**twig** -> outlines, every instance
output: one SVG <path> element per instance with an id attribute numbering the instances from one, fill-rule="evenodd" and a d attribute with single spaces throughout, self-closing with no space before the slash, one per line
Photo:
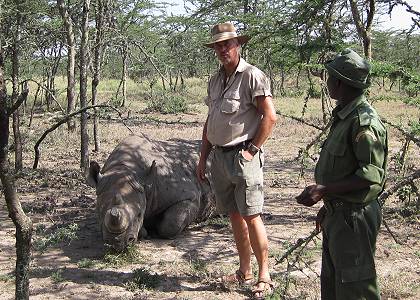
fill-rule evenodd
<path id="1" fill-rule="evenodd" d="M 413 134 L 405 130 L 405 129 L 398 125 L 392 123 L 388 121 L 381 116 L 381 120 L 385 123 L 397 129 L 398 130 L 404 135 L 411 140 L 419 147 L 420 147 L 420 139 Z"/>
<path id="2" fill-rule="evenodd" d="M 310 234 L 310 235 L 304 238 L 299 238 L 294 245 L 291 246 L 278 260 L 276 257 L 276 265 L 281 263 L 298 248 L 302 245 L 304 244 L 306 246 L 313 238 L 319 234 L 319 230 L 318 232 L 315 228 Z"/>
<path id="3" fill-rule="evenodd" d="M 292 119 L 296 121 L 300 122 L 304 124 L 315 128 L 322 131 L 322 130 L 326 129 L 317 125 L 310 123 L 306 121 L 302 118 L 297 117 L 284 114 L 283 114 L 278 111 L 276 113 L 281 116 Z"/>
<path id="4" fill-rule="evenodd" d="M 405 244 L 404 243 L 398 240 L 389 227 L 387 223 L 383 217 L 383 221 L 382 219 L 384 225 L 391 236 L 397 244 L 401 245 Z"/>

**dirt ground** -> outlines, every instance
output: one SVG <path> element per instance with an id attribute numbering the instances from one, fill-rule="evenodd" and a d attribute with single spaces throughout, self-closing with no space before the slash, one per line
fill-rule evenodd
<path id="1" fill-rule="evenodd" d="M 25 151 L 25 168 L 17 181 L 18 194 L 23 207 L 33 221 L 35 230 L 34 240 L 41 240 L 72 224 L 78 224 L 72 242 L 53 243 L 43 251 L 34 248 L 30 279 L 30 299 L 246 299 L 250 296 L 248 287 L 221 287 L 216 280 L 217 276 L 235 271 L 238 261 L 229 226 L 225 226 L 222 218 L 191 226 L 174 240 L 153 239 L 140 241 L 132 250 L 136 254 L 129 259 L 105 256 L 95 212 L 95 194 L 93 189 L 87 186 L 79 172 L 79 133 L 68 133 L 65 127 L 58 129 L 49 135 L 41 146 L 42 151 L 38 170 L 32 170 L 34 142 L 54 120 L 52 115 L 50 119 L 35 118 L 32 128 L 24 127 Z M 299 178 L 301 167 L 298 161 L 294 160 L 300 147 L 305 146 L 318 132 L 313 128 L 280 116 L 273 135 L 266 143 L 265 190 L 266 197 L 264 219 L 269 236 L 271 273 L 278 286 L 274 299 L 320 299 L 319 282 L 321 236 L 317 237 L 301 251 L 278 265 L 275 260 L 300 238 L 308 236 L 314 228 L 314 217 L 319 206 L 308 208 L 297 205 L 294 198 L 306 185 L 312 182 L 313 162 L 304 167 L 305 177 Z M 403 218 L 394 211 L 402 204 L 394 197 L 388 200 L 385 219 L 391 230 L 402 244 L 397 244 L 383 225 L 377 244 L 377 266 L 383 299 L 420 299 L 420 253 L 418 216 Z M 173 138 L 200 139 L 205 113 L 204 106 L 197 106 L 193 113 L 180 115 L 156 115 L 162 122 L 152 121 L 149 116 L 132 109 L 130 119 L 125 122 L 134 132 L 141 132 L 157 139 L 166 140 Z M 0 202 L 0 299 L 14 299 L 14 283 L 13 272 L 15 264 L 14 227 L 8 216 L 3 195 Z M 97 153 L 91 152 L 91 158 L 102 164 L 110 152 L 122 138 L 130 134 L 127 128 L 115 119 L 102 119 L 101 124 L 101 151 Z M 390 129 L 390 135 L 395 142 L 391 147 L 390 157 L 396 153 L 400 146 L 396 131 Z M 144 285 L 135 285 L 134 274 L 143 281 Z M 418 162 L 419 153 L 417 148 L 411 156 Z M 397 106 L 390 110 L 402 114 Z"/>

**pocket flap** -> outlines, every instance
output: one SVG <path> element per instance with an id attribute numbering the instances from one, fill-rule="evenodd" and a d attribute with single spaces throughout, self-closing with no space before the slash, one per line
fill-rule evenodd
<path id="1" fill-rule="evenodd" d="M 345 152 L 347 146 L 345 143 L 336 141 L 331 141 L 326 146 L 326 150 L 330 153 L 335 156 L 343 156 Z"/>
<path id="2" fill-rule="evenodd" d="M 221 111 L 225 113 L 230 114 L 234 113 L 239 110 L 240 102 L 234 99 L 223 98 L 223 100 L 221 106 Z"/>

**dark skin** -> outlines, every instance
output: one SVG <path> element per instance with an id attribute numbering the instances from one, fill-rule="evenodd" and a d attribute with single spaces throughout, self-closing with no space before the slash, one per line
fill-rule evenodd
<path id="1" fill-rule="evenodd" d="M 373 183 L 355 175 L 351 175 L 343 180 L 326 185 L 315 184 L 306 187 L 301 194 L 296 197 L 297 203 L 302 204 L 309 207 L 312 206 L 321 200 L 325 196 L 331 194 L 344 194 L 349 192 L 366 188 L 373 184 Z M 341 81 L 330 75 L 327 81 L 327 85 L 331 98 L 336 99 L 339 105 L 343 107 L 355 100 L 355 98 L 363 92 L 361 90 L 352 88 Z M 321 224 L 324 218 L 326 212 L 323 206 L 319 211 L 316 218 L 316 228 L 319 232 L 322 229 Z"/>

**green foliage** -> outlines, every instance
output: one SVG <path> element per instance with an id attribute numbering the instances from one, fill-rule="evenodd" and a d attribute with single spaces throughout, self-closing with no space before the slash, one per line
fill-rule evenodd
<path id="1" fill-rule="evenodd" d="M 50 274 L 52 275 L 50 276 L 52 281 L 56 284 L 64 281 L 65 280 L 62 275 L 63 271 L 60 269 L 56 271 Z"/>
<path id="2" fill-rule="evenodd" d="M 230 222 L 228 217 L 220 215 L 216 215 L 218 216 L 211 217 L 201 223 L 204 226 L 209 226 L 217 229 L 224 228 L 230 226 Z"/>
<path id="3" fill-rule="evenodd" d="M 36 250 L 42 253 L 49 247 L 55 246 L 63 242 L 69 243 L 77 238 L 77 232 L 79 229 L 79 225 L 72 223 L 65 227 L 58 228 L 53 232 L 35 240 L 33 244 L 35 249 Z"/>
<path id="4" fill-rule="evenodd" d="M 142 268 L 139 269 L 135 269 L 132 274 L 132 278 L 124 284 L 127 290 L 133 292 L 137 290 L 144 290 L 157 288 L 161 281 L 161 276 L 151 273 L 149 270 Z"/>
<path id="5" fill-rule="evenodd" d="M 96 265 L 96 261 L 94 260 L 89 259 L 85 258 L 84 258 L 80 260 L 77 264 L 79 268 L 92 268 Z"/>
<path id="6" fill-rule="evenodd" d="M 16 277 L 12 274 L 3 274 L 1 275 L 0 276 L 0 281 L 5 282 L 5 283 L 13 281 L 15 278 Z"/>
<path id="7" fill-rule="evenodd" d="M 104 261 L 107 266 L 116 267 L 118 267 L 131 264 L 140 263 L 143 261 L 141 255 L 141 254 L 136 246 L 137 245 L 129 245 L 126 250 L 122 252 L 116 253 L 112 251 L 109 252 L 104 255 Z"/>
<path id="8" fill-rule="evenodd" d="M 183 113 L 187 112 L 188 108 L 187 102 L 185 97 L 181 94 L 177 93 L 167 93 L 163 92 L 155 95 L 148 101 L 147 107 L 148 111 L 157 112 L 164 114 L 172 114 Z"/>
<path id="9" fill-rule="evenodd" d="M 209 275 L 209 271 L 208 271 L 206 262 L 204 260 L 196 259 L 192 259 L 190 262 L 191 265 L 191 269 L 194 275 L 200 277 L 207 276 Z"/>

